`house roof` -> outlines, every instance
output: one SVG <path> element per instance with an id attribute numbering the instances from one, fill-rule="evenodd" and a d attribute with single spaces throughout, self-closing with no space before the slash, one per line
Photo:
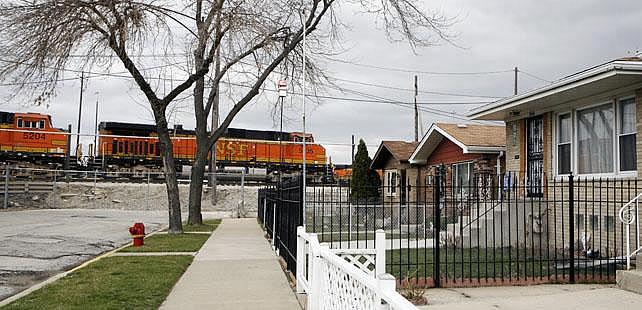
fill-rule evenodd
<path id="1" fill-rule="evenodd" d="M 371 168 L 376 169 L 383 169 L 387 161 L 387 158 L 391 156 L 400 162 L 408 162 L 410 156 L 418 145 L 418 142 L 392 141 L 382 141 L 377 151 L 374 156 L 371 164 Z"/>
<path id="2" fill-rule="evenodd" d="M 627 57 L 605 63 L 576 73 L 553 82 L 551 84 L 482 106 L 471 110 L 468 116 L 472 119 L 481 120 L 507 120 L 558 109 L 564 109 L 578 102 L 590 97 L 596 100 L 600 98 L 608 99 L 615 95 L 642 87 L 642 57 Z"/>
<path id="3" fill-rule="evenodd" d="M 448 123 L 433 123 L 409 158 L 409 162 L 413 164 L 422 164 L 426 162 L 429 157 L 443 139 L 447 139 L 459 146 L 464 153 L 497 153 L 505 150 L 506 146 L 506 133 L 505 126 L 501 125 L 456 124 Z"/>

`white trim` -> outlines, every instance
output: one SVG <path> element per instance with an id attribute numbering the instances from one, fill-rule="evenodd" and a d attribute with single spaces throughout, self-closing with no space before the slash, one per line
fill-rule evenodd
<path id="1" fill-rule="evenodd" d="M 634 178 L 638 176 L 637 169 L 625 171 L 620 170 L 619 151 L 619 133 L 621 125 L 620 122 L 620 102 L 624 100 L 635 98 L 635 95 L 628 94 L 614 96 L 608 100 L 601 100 L 595 103 L 568 110 L 559 111 L 553 113 L 554 116 L 552 126 L 552 144 L 551 154 L 553 158 L 551 170 L 556 180 L 566 179 L 568 174 L 559 174 L 558 164 L 559 160 L 558 148 L 559 144 L 559 116 L 571 113 L 572 134 L 571 143 L 571 173 L 580 177 L 602 177 L 625 178 Z M 604 173 L 591 173 L 579 174 L 579 161 L 578 159 L 579 151 L 578 135 L 579 137 L 578 113 L 584 110 L 605 105 L 610 105 L 613 111 L 613 157 L 612 161 L 613 167 L 613 171 Z M 637 142 L 637 118 L 636 120 L 636 144 Z M 636 112 L 637 114 L 637 103 L 635 103 Z M 623 134 L 628 135 L 632 133 Z"/>
<path id="2" fill-rule="evenodd" d="M 467 116 L 472 119 L 478 119 L 486 115 L 505 110 L 535 100 L 539 99 L 567 90 L 613 76 L 620 74 L 634 75 L 638 75 L 642 74 L 642 62 L 638 61 L 613 61 L 559 80 L 549 85 L 518 95 L 491 103 L 471 110 L 471 113 Z"/>

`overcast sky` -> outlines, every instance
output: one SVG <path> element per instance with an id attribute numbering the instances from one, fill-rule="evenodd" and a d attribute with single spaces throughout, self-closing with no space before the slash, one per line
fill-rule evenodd
<path id="1" fill-rule="evenodd" d="M 338 57 L 358 64 L 329 62 L 325 69 L 349 92 L 344 93 L 328 90 L 327 95 L 340 97 L 366 99 L 353 92 L 412 103 L 413 76 L 417 73 L 419 82 L 419 102 L 484 102 L 511 95 L 513 91 L 513 66 L 540 79 L 520 73 L 518 83 L 520 92 L 544 85 L 550 81 L 616 58 L 634 55 L 641 47 L 642 6 L 636 1 L 615 0 L 611 1 L 586 0 L 564 1 L 543 0 L 531 1 L 467 0 L 425 1 L 425 6 L 440 9 L 459 20 L 450 30 L 458 35 L 455 40 L 458 47 L 446 43 L 413 52 L 406 43 L 390 43 L 369 16 L 352 12 L 348 6 L 340 15 L 352 28 L 345 33 L 347 51 Z M 321 99 L 319 105 L 308 105 L 308 130 L 326 148 L 334 163 L 349 163 L 351 134 L 366 141 L 372 156 L 381 140 L 413 140 L 413 109 L 400 105 L 328 99 Z M 129 80 L 110 78 L 91 78 L 88 83 L 84 99 L 82 132 L 94 134 L 94 103 L 99 100 L 99 121 L 152 123 L 152 117 L 138 89 Z M 57 95 L 46 107 L 24 106 L 5 101 L 0 106 L 3 111 L 27 111 L 51 114 L 55 126 L 64 127 L 72 123 L 75 131 L 78 111 L 79 81 L 62 83 Z M 271 115 L 276 95 L 266 94 L 248 106 L 232 123 L 232 127 L 271 130 L 279 129 Z M 436 104 L 422 105 L 421 120 L 425 131 L 433 121 L 463 122 L 459 116 L 477 105 Z M 301 131 L 300 97 L 287 98 L 293 106 L 286 110 L 285 131 Z M 195 121 L 188 111 L 178 114 L 174 121 L 192 129 Z M 429 73 L 497 72 L 501 73 L 455 75 Z M 442 92 L 483 97 L 443 96 L 428 92 Z M 223 99 L 222 110 L 227 111 L 232 103 Z M 384 85 L 389 88 L 359 84 L 353 82 Z M 387 70 L 373 67 L 397 68 L 402 70 Z M 0 94 L 7 94 L 9 90 L 0 88 Z M 427 109 L 437 109 L 438 114 Z"/>

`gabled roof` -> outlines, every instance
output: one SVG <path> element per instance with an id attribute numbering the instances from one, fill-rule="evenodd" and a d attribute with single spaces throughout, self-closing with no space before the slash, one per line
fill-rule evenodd
<path id="1" fill-rule="evenodd" d="M 447 139 L 454 143 L 462 149 L 463 153 L 497 153 L 505 150 L 506 146 L 506 133 L 505 126 L 501 125 L 454 124 L 448 123 L 433 123 L 428 131 L 409 158 L 410 164 L 422 164 L 426 162 L 428 158 L 443 139 Z"/>
<path id="2" fill-rule="evenodd" d="M 511 97 L 493 102 L 471 110 L 468 116 L 472 119 L 483 120 L 504 120 L 557 109 L 564 109 L 566 105 L 570 105 L 575 101 L 594 96 L 602 96 L 606 97 L 613 96 L 610 92 L 619 92 L 632 91 L 642 86 L 642 57 L 627 57 L 608 62 L 579 72 L 563 78 L 543 87 L 536 89 Z"/>
<path id="3" fill-rule="evenodd" d="M 392 141 L 382 141 L 378 149 L 373 158 L 371 165 L 371 169 L 380 169 L 384 168 L 387 158 L 391 156 L 400 162 L 408 162 L 410 156 L 418 145 L 418 142 Z"/>

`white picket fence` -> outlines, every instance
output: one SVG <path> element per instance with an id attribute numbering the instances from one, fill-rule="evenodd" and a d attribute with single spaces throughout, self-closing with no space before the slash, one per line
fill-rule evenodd
<path id="1" fill-rule="evenodd" d="M 385 273 L 385 234 L 383 230 L 376 230 L 375 249 L 330 249 L 326 244 L 319 244 L 316 234 L 306 233 L 303 227 L 297 227 L 297 293 L 307 293 L 307 310 L 345 310 L 349 309 L 364 310 L 401 310 L 418 309 L 396 291 L 396 280 L 392 275 Z"/>

